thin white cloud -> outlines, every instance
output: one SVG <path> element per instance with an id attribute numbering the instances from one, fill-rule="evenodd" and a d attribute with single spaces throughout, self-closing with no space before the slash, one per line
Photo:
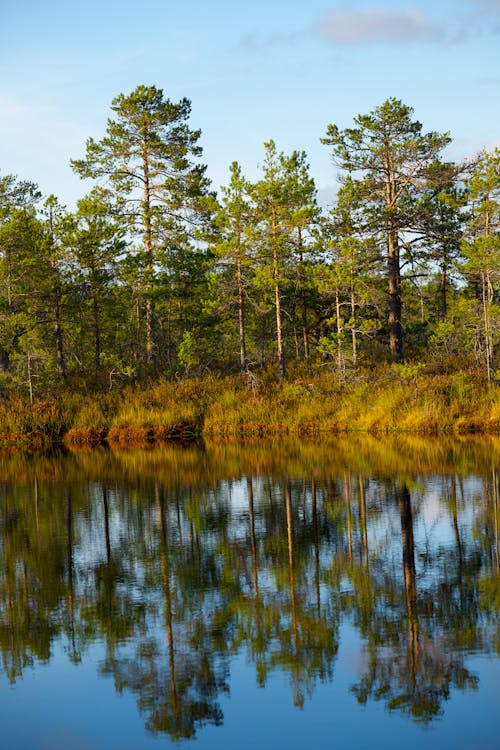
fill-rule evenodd
<path id="1" fill-rule="evenodd" d="M 320 38 L 326 42 L 347 45 L 373 43 L 396 43 L 417 40 L 438 39 L 444 37 L 444 32 L 425 15 L 419 11 L 410 9 L 393 11 L 383 8 L 364 10 L 357 10 L 347 8 L 330 11 L 316 21 L 306 30 L 284 33 L 276 32 L 265 35 L 250 33 L 240 38 L 239 47 L 249 52 L 257 52 L 270 47 L 288 45 L 302 38 Z"/>
<path id="2" fill-rule="evenodd" d="M 469 0 L 451 15 L 441 13 L 443 9 L 437 2 L 435 17 L 415 7 L 405 7 L 401 1 L 401 8 L 378 7 L 365 9 L 346 6 L 330 10 L 311 24 L 308 28 L 287 33 L 277 32 L 270 32 L 266 35 L 250 33 L 240 39 L 239 47 L 249 52 L 258 52 L 268 48 L 292 44 L 298 40 L 309 38 L 320 39 L 329 44 L 342 47 L 371 44 L 401 44 L 413 42 L 430 42 L 452 45 L 463 43 L 478 36 L 500 34 L 500 0 Z"/>
<path id="3" fill-rule="evenodd" d="M 496 13 L 500 13 L 500 0 L 480 0 L 480 4 L 486 9 L 484 10 L 491 10 Z M 474 0 L 472 0 L 472 4 L 475 4 Z"/>
<path id="4" fill-rule="evenodd" d="M 500 86 L 500 76 L 485 76 L 477 80 L 478 86 L 489 86 L 496 87 Z"/>
<path id="5" fill-rule="evenodd" d="M 274 32 L 265 36 L 261 36 L 255 33 L 249 33 L 240 38 L 239 43 L 239 47 L 248 52 L 258 52 L 269 47 L 288 45 L 300 38 L 305 36 L 304 32 L 300 31 L 285 33 Z"/>
<path id="6" fill-rule="evenodd" d="M 318 36 L 326 41 L 347 45 L 373 43 L 395 43 L 422 40 L 440 39 L 444 36 L 442 29 L 436 25 L 423 12 L 413 9 L 392 10 L 383 8 L 360 10 L 345 8 L 330 11 L 315 23 L 311 30 L 314 36 Z"/>

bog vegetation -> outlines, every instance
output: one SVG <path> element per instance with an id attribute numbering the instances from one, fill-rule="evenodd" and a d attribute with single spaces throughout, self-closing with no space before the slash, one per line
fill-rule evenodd
<path id="1" fill-rule="evenodd" d="M 259 180 L 249 181 L 236 161 L 231 164 L 226 185 L 216 195 L 208 182 L 200 144 L 200 131 L 190 127 L 190 101 L 171 102 L 156 86 L 138 88 L 113 100 L 104 138 L 90 139 L 71 167 L 90 187 L 73 212 L 64 208 L 64 197 L 42 197 L 36 185 L 12 175 L 0 175 L 0 432 L 3 440 L 42 442 L 56 440 L 185 438 L 203 433 L 250 434 L 328 430 L 494 430 L 500 427 L 500 404 L 495 383 L 499 376 L 500 151 L 482 152 L 465 164 L 450 163 L 444 154 L 450 135 L 424 130 L 409 106 L 391 98 L 343 130 L 333 123 L 324 129 L 325 154 L 340 182 L 335 204 L 322 209 L 304 151 L 283 154 L 273 140 L 264 144 Z"/>

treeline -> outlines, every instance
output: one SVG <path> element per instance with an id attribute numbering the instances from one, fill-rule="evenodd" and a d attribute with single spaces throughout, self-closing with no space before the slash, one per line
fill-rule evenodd
<path id="1" fill-rule="evenodd" d="M 84 157 L 71 162 L 73 170 L 91 184 L 90 192 L 69 212 L 55 196 L 43 199 L 36 185 L 11 175 L 0 177 L 0 362 L 2 392 L 27 392 L 32 401 L 56 384 L 78 376 L 107 387 L 156 377 L 274 369 L 281 380 L 296 362 L 331 367 L 338 376 L 389 361 L 415 372 L 424 365 L 437 374 L 458 369 L 475 370 L 491 382 L 498 367 L 500 240 L 500 150 L 484 152 L 465 165 L 445 160 L 450 135 L 424 131 L 410 107 L 391 98 L 344 130 L 330 124 L 323 139 L 326 159 L 333 159 L 332 176 L 338 172 L 340 185 L 334 206 L 320 208 L 305 152 L 281 153 L 273 140 L 264 144 L 259 180 L 249 181 L 236 161 L 231 164 L 227 184 L 218 195 L 211 190 L 199 143 L 201 132 L 190 127 L 190 101 L 171 102 L 159 88 L 140 86 L 129 95 L 114 98 L 103 139 L 88 139 Z"/>

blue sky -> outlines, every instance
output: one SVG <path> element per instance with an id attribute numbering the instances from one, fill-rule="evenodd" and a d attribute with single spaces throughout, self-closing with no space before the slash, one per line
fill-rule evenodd
<path id="1" fill-rule="evenodd" d="M 336 174 L 327 148 L 319 142 L 330 122 L 349 127 L 355 114 L 366 113 L 392 95 L 411 105 L 426 130 L 450 131 L 453 141 L 448 156 L 457 160 L 475 154 L 480 148 L 500 145 L 500 0 L 350 0 L 257 0 L 237 2 L 211 0 L 88 0 L 84 2 L 53 0 L 0 0 L 0 174 L 12 173 L 37 182 L 45 194 L 53 193 L 69 207 L 91 187 L 72 174 L 68 160 L 83 156 L 87 136 L 102 137 L 111 101 L 119 93 L 130 93 L 138 84 L 157 85 L 173 101 L 185 96 L 192 100 L 192 127 L 201 129 L 204 158 L 215 188 L 226 182 L 230 161 L 239 160 L 247 177 L 256 178 L 265 140 L 274 139 L 281 151 L 306 150 L 323 203 L 333 195 Z"/>

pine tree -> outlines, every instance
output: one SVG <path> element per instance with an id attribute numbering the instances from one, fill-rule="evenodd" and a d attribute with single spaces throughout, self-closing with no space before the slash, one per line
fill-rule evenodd
<path id="1" fill-rule="evenodd" d="M 248 365 L 247 348 L 247 335 L 246 326 L 248 289 L 250 282 L 248 278 L 252 263 L 251 252 L 251 234 L 253 223 L 253 209 L 249 194 L 249 184 L 242 174 L 241 167 L 236 161 L 230 165 L 230 180 L 228 185 L 221 190 L 221 200 L 217 218 L 217 225 L 219 233 L 219 240 L 214 247 L 219 271 L 217 275 L 218 285 L 217 298 L 224 298 L 226 304 L 235 305 L 237 309 L 240 370 L 244 371 Z"/>
<path id="2" fill-rule="evenodd" d="M 66 242 L 73 255 L 75 284 L 80 290 L 80 297 L 90 308 L 90 314 L 93 344 L 93 359 L 94 369 L 97 373 L 101 366 L 101 356 L 103 351 L 102 310 L 103 306 L 109 308 L 108 300 L 112 300 L 117 306 L 117 299 L 111 295 L 111 285 L 120 253 L 124 252 L 125 244 L 123 239 L 124 231 L 113 217 L 109 207 L 106 192 L 96 188 L 87 196 L 78 201 L 76 213 L 68 217 L 64 232 Z M 82 351 L 82 357 L 85 358 L 86 352 Z"/>
<path id="3" fill-rule="evenodd" d="M 187 237 L 194 237 L 197 230 L 207 217 L 208 203 L 208 181 L 205 175 L 205 168 L 198 160 L 202 151 L 199 145 L 200 131 L 191 129 L 188 124 L 191 107 L 189 100 L 185 98 L 176 103 L 165 98 L 162 90 L 155 87 L 138 86 L 130 95 L 119 94 L 110 105 L 116 119 L 108 119 L 106 135 L 98 142 L 91 138 L 87 139 L 85 159 L 71 161 L 73 169 L 82 177 L 104 181 L 114 200 L 116 214 L 127 228 L 132 240 L 138 240 L 139 272 L 146 312 L 146 358 L 150 365 L 155 357 L 154 319 L 154 288 L 160 248 L 173 251 Z"/>
<path id="4" fill-rule="evenodd" d="M 392 97 L 367 115 L 360 115 L 355 118 L 355 127 L 341 131 L 336 125 L 328 125 L 327 135 L 321 142 L 333 146 L 333 156 L 336 163 L 350 174 L 359 194 L 359 199 L 364 202 L 365 226 L 367 232 L 380 239 L 386 256 L 389 297 L 389 314 L 388 318 L 390 351 L 393 361 L 401 361 L 403 354 L 402 298 L 402 258 L 408 238 L 413 231 L 417 231 L 418 201 L 427 187 L 432 168 L 442 150 L 450 141 L 449 135 L 435 132 L 423 133 L 421 123 L 412 119 L 414 110 Z"/>
<path id="5" fill-rule="evenodd" d="M 488 380 L 493 380 L 494 352 L 495 342 L 500 326 L 499 288 L 500 280 L 500 148 L 490 153 L 482 153 L 478 161 L 468 184 L 471 206 L 471 210 L 466 239 L 463 245 L 463 250 L 467 260 L 464 269 L 468 278 L 477 289 L 480 301 L 483 332 L 482 352 Z"/>

